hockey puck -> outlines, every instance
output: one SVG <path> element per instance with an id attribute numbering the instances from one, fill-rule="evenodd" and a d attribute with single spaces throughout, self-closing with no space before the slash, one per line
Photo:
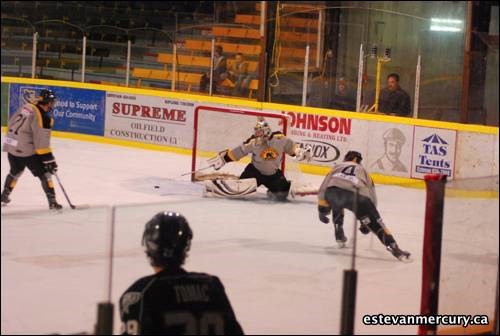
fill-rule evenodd
<path id="1" fill-rule="evenodd" d="M 155 185 L 154 188 L 157 189 L 159 188 L 159 185 Z"/>

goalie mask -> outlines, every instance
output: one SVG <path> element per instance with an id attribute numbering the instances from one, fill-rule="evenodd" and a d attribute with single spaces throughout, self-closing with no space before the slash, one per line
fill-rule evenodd
<path id="1" fill-rule="evenodd" d="M 183 264 L 189 250 L 193 234 L 185 217 L 178 213 L 167 211 L 158 213 L 150 220 L 146 223 L 142 241 L 143 246 L 152 266 L 163 267 L 179 267 Z"/>
<path id="2" fill-rule="evenodd" d="M 270 127 L 268 123 L 265 121 L 258 121 L 255 126 L 254 129 L 254 135 L 257 141 L 257 143 L 262 143 L 268 140 L 272 132 Z"/>

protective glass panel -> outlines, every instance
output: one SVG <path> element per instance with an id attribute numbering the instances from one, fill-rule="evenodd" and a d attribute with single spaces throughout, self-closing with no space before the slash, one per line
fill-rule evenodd
<path id="1" fill-rule="evenodd" d="M 2 46 L 1 50 L 2 64 L 1 69 L 3 77 L 4 76 L 31 77 L 32 71 L 32 61 L 33 35 L 35 31 L 33 25 L 28 21 L 23 18 L 11 16 L 7 18 L 2 18 L 2 30 L 1 34 Z M 9 9 L 13 12 L 15 9 Z M 4 13 L 2 7 L 2 14 Z"/>
<path id="2" fill-rule="evenodd" d="M 114 18 L 106 19 L 106 17 L 102 17 L 101 22 L 97 24 L 89 26 L 89 36 L 87 37 L 86 52 L 86 58 L 85 81 L 105 84 L 124 85 L 125 83 L 127 52 L 127 42 L 128 40 L 127 31 L 115 25 Z"/>
<path id="3" fill-rule="evenodd" d="M 140 22 L 134 22 L 134 26 L 131 27 L 130 36 L 132 41 L 134 41 L 131 45 L 131 52 L 130 73 L 129 86 L 134 87 L 146 87 L 164 89 L 172 89 L 172 79 L 173 45 L 172 40 L 173 32 L 162 29 L 161 25 L 157 28 L 139 28 L 144 25 L 139 26 Z M 174 22 L 176 16 L 170 18 Z"/>
<path id="4" fill-rule="evenodd" d="M 141 241 L 145 223 L 160 211 L 180 212 L 186 218 L 194 234 L 190 251 L 184 267 L 187 271 L 208 273 L 219 277 L 238 320 L 246 334 L 263 333 L 289 333 L 293 334 L 314 333 L 330 333 L 338 331 L 338 311 L 340 304 L 340 286 L 334 285 L 341 282 L 341 271 L 332 264 L 332 257 L 338 253 L 335 248 L 325 245 L 327 239 L 320 231 L 312 230 L 305 224 L 310 222 L 310 204 L 304 203 L 290 207 L 285 203 L 263 202 L 250 202 L 242 200 L 207 199 L 192 197 L 191 200 L 167 202 L 159 204 L 116 207 L 115 256 L 113 278 L 113 301 L 117 302 L 126 289 L 139 278 L 154 274 L 141 245 Z M 259 220 L 254 216 L 242 216 L 242 206 L 248 212 L 258 213 Z M 119 314 L 115 311 L 115 334 L 119 329 Z M 303 240 L 304 234 L 310 238 Z"/>
<path id="5" fill-rule="evenodd" d="M 77 210 L 66 208 L 61 211 L 46 210 L 14 212 L 2 209 L 1 241 L 2 251 L 1 263 L 2 321 L 2 334 L 50 334 L 93 333 L 97 312 L 97 303 L 108 299 L 109 263 L 109 209 L 105 207 L 94 207 L 89 209 Z"/>
<path id="6" fill-rule="evenodd" d="M 498 176 L 457 180 L 447 183 L 445 194 L 439 291 L 439 314 L 486 315 L 493 324 L 497 296 L 499 248 L 499 212 L 498 189 Z M 440 329 L 446 330 L 447 326 L 439 326 Z"/>

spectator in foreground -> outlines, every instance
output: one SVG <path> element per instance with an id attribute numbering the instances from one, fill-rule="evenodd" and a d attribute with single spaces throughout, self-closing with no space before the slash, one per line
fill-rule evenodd
<path id="1" fill-rule="evenodd" d="M 120 315 L 123 323 L 121 333 L 127 335 L 209 335 L 213 334 L 222 335 L 240 335 L 244 333 L 236 318 L 223 286 L 218 277 L 203 273 L 188 272 L 181 267 L 187 257 L 193 235 L 187 220 L 180 213 L 167 211 L 158 213 L 146 223 L 142 239 L 142 244 L 155 274 L 143 277 L 130 286 L 120 298 Z"/>

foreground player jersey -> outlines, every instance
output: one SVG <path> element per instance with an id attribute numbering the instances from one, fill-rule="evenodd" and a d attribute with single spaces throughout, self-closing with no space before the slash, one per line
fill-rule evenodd
<path id="1" fill-rule="evenodd" d="M 135 282 L 122 296 L 120 300 L 120 309 L 121 319 L 123 323 L 121 333 L 131 335 L 138 334 L 153 335 L 157 334 L 168 335 L 208 335 L 212 334 L 241 335 L 243 332 L 236 318 L 221 282 L 217 277 L 202 273 L 187 272 L 181 268 L 176 270 L 165 270 L 154 275 L 144 277 Z"/>
<path id="2" fill-rule="evenodd" d="M 50 114 L 43 111 L 41 107 L 29 103 L 24 105 L 8 120 L 8 130 L 3 148 L 3 150 L 15 156 L 22 157 L 27 157 L 36 154 L 40 155 L 49 154 L 51 155 L 50 142 L 51 129 L 54 121 Z"/>
<path id="3" fill-rule="evenodd" d="M 370 198 L 376 207 L 377 201 L 374 184 L 371 178 L 363 166 L 354 162 L 343 162 L 334 165 L 332 169 L 325 177 L 321 185 L 318 196 L 319 205 L 327 206 L 328 204 L 325 199 L 325 192 L 328 187 L 338 187 L 338 188 L 355 192 L 357 187 L 359 190 L 359 194 Z"/>
<path id="4" fill-rule="evenodd" d="M 295 155 L 295 143 L 280 132 L 275 132 L 271 135 L 270 139 L 263 143 L 258 143 L 254 136 L 251 137 L 242 144 L 232 150 L 228 151 L 228 155 L 233 161 L 237 161 L 248 154 L 252 154 L 252 164 L 264 175 L 273 175 L 280 168 L 281 162 L 281 157 L 284 152 L 293 156 Z"/>

